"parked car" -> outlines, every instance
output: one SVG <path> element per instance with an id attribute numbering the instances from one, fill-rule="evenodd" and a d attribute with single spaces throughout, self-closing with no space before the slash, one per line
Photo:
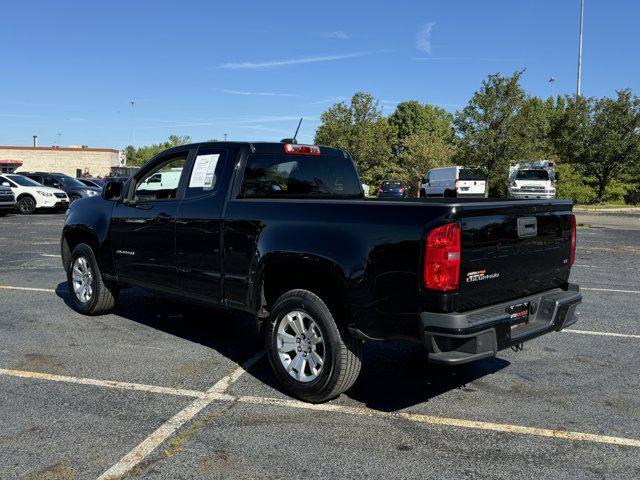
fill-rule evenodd
<path id="1" fill-rule="evenodd" d="M 253 315 L 262 325 L 268 358 L 277 379 L 288 392 L 306 401 L 321 402 L 337 396 L 352 385 L 360 372 L 363 340 L 409 339 L 424 346 L 430 362 L 456 365 L 496 355 L 498 351 L 575 323 L 575 309 L 582 299 L 578 286 L 568 282 L 576 245 L 576 229 L 571 200 L 528 201 L 455 199 L 390 201 L 365 198 L 353 160 L 347 152 L 332 148 L 297 144 L 216 142 L 179 146 L 151 158 L 127 183 L 107 183 L 102 195 L 71 204 L 61 236 L 61 250 L 72 307 L 85 315 L 100 315 L 113 310 L 121 286 L 137 286 L 192 302 Z M 147 188 L 149 177 L 174 169 L 181 172 L 177 185 L 161 190 Z M 545 368 L 541 358 L 536 368 Z M 548 361 L 548 370 L 558 366 Z"/>
<path id="2" fill-rule="evenodd" d="M 92 187 L 88 187 L 78 180 L 65 174 L 57 173 L 31 172 L 18 172 L 19 174 L 27 177 L 43 185 L 62 190 L 67 193 L 70 203 L 78 199 L 92 197 L 100 194 L 102 188 Z"/>
<path id="3" fill-rule="evenodd" d="M 0 217 L 5 216 L 9 211 L 13 210 L 16 206 L 16 202 L 15 197 L 12 190 L 8 184 L 8 182 L 2 182 L 0 185 Z"/>
<path id="4" fill-rule="evenodd" d="M 45 186 L 27 177 L 17 174 L 10 174 L 0 174 L 0 184 L 10 187 L 15 197 L 18 210 L 23 214 L 32 214 L 38 209 L 65 209 L 69 204 L 69 199 L 66 193 L 60 189 Z"/>
<path id="5" fill-rule="evenodd" d="M 106 180 L 98 178 L 86 178 L 82 177 L 77 179 L 78 180 L 85 185 L 89 187 L 93 187 L 97 188 L 102 189 L 106 183 Z"/>
<path id="6" fill-rule="evenodd" d="M 380 185 L 378 189 L 377 196 L 380 198 L 406 198 L 408 192 L 408 188 L 403 181 L 399 180 L 384 180 Z"/>
<path id="7" fill-rule="evenodd" d="M 470 168 L 459 166 L 450 166 L 452 167 L 437 168 L 431 169 L 423 180 L 420 187 L 420 197 L 461 197 L 480 198 L 485 196 L 486 181 L 486 177 L 480 169 Z"/>
<path id="8" fill-rule="evenodd" d="M 556 192 L 555 183 L 552 179 L 548 170 L 543 168 L 535 169 L 518 169 L 511 175 L 508 192 L 508 197 L 515 199 L 550 199 L 555 198 Z"/>

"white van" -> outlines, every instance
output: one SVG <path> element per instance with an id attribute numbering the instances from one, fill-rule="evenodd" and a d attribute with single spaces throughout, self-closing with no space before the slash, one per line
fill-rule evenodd
<path id="1" fill-rule="evenodd" d="M 457 166 L 438 168 L 430 169 L 420 186 L 420 197 L 485 197 L 486 178 L 480 169 Z"/>

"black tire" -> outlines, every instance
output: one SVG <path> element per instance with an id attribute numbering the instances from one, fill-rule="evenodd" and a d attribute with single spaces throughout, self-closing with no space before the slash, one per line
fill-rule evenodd
<path id="1" fill-rule="evenodd" d="M 444 198 L 457 198 L 457 193 L 453 190 L 445 190 L 444 193 Z"/>
<path id="2" fill-rule="evenodd" d="M 3 210 L 0 210 L 0 217 L 2 217 L 6 216 L 8 212 Z"/>
<path id="3" fill-rule="evenodd" d="M 81 197 L 81 196 L 74 194 L 70 195 L 69 196 L 69 204 L 73 203 L 75 201 L 80 199 Z"/>
<path id="4" fill-rule="evenodd" d="M 27 215 L 33 214 L 36 209 L 36 202 L 34 198 L 29 195 L 25 195 L 18 199 L 17 203 L 17 207 L 20 213 Z"/>
<path id="5" fill-rule="evenodd" d="M 419 194 L 419 198 L 426 198 L 426 191 L 423 189 L 421 189 Z"/>
<path id="6" fill-rule="evenodd" d="M 286 292 L 276 301 L 271 310 L 266 328 L 266 349 L 270 364 L 281 385 L 293 396 L 305 401 L 315 403 L 324 402 L 338 396 L 352 386 L 358 377 L 361 368 L 362 348 L 362 341 L 351 337 L 347 330 L 337 324 L 332 313 L 322 299 L 310 291 L 297 289 Z M 310 316 L 319 328 L 323 337 L 324 361 L 321 369 L 314 380 L 305 383 L 291 376 L 281 362 L 278 351 L 278 327 L 281 320 L 291 311 L 301 311 Z"/>
<path id="7" fill-rule="evenodd" d="M 113 310 L 119 291 L 118 286 L 107 283 L 103 280 L 94 254 L 91 248 L 85 244 L 79 244 L 73 250 L 69 258 L 69 262 L 67 270 L 67 281 L 70 299 L 75 310 L 85 315 L 100 315 L 109 313 Z M 88 301 L 82 302 L 75 293 L 73 281 L 73 266 L 80 257 L 84 258 L 88 264 L 91 270 L 91 279 L 90 284 L 92 288 L 92 294 Z"/>

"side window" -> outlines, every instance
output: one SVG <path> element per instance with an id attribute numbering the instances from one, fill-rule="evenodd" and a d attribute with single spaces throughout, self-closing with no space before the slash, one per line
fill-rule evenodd
<path id="1" fill-rule="evenodd" d="M 186 162 L 188 156 L 188 152 L 183 152 L 179 156 L 171 158 L 143 176 L 137 183 L 134 195 L 134 200 L 139 201 L 166 200 L 176 199 L 181 178 Z"/>
<path id="2" fill-rule="evenodd" d="M 200 148 L 193 163 L 193 167 L 190 174 L 185 195 L 185 198 L 193 198 L 204 195 L 209 195 L 214 193 L 218 190 L 220 181 L 226 161 L 226 151 L 218 148 Z"/>
<path id="3" fill-rule="evenodd" d="M 44 176 L 36 180 L 43 184 L 45 186 L 58 188 L 59 184 L 55 178 L 50 176 Z"/>

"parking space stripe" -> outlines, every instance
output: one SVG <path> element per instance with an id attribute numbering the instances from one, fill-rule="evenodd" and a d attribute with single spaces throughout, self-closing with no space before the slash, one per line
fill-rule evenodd
<path id="1" fill-rule="evenodd" d="M 579 330 L 570 329 L 566 329 L 561 332 L 578 334 L 600 336 L 619 337 L 623 338 L 627 338 L 640 339 L 640 334 L 627 334 L 610 332 Z"/>
<path id="2" fill-rule="evenodd" d="M 311 404 L 293 400 L 247 396 L 242 396 L 236 400 L 240 402 L 259 405 L 268 405 L 353 415 L 394 419 L 402 419 L 414 422 L 432 425 L 438 425 L 517 434 L 555 438 L 567 440 L 628 446 L 640 448 L 640 440 L 630 438 L 599 435 L 580 432 L 540 428 L 452 418 L 402 412 L 398 413 L 383 412 L 360 407 L 351 407 L 333 404 Z"/>
<path id="3" fill-rule="evenodd" d="M 0 289 L 9 290 L 25 291 L 42 292 L 51 293 L 55 293 L 55 289 L 38 288 L 28 287 L 18 287 L 14 286 L 0 285 Z"/>
<path id="4" fill-rule="evenodd" d="M 640 291 L 636 290 L 629 290 L 615 289 L 597 288 L 581 287 L 581 290 L 586 291 L 595 291 L 608 292 L 627 293 L 636 294 L 640 294 Z"/>
<path id="5" fill-rule="evenodd" d="M 24 378 L 45 380 L 103 387 L 115 389 L 140 391 L 190 397 L 204 397 L 206 392 L 191 390 L 149 385 L 133 383 L 75 377 L 19 370 L 0 369 L 0 375 Z"/>
<path id="6" fill-rule="evenodd" d="M 201 411 L 216 400 L 228 400 L 232 397 L 223 393 L 244 373 L 263 356 L 263 352 L 259 352 L 248 360 L 241 366 L 239 366 L 209 389 L 202 397 L 197 399 L 183 409 L 162 425 L 114 465 L 97 478 L 100 480 L 110 480 L 119 478 L 134 468 L 141 462 L 161 444 L 172 435 L 183 425 L 192 419 Z"/>

